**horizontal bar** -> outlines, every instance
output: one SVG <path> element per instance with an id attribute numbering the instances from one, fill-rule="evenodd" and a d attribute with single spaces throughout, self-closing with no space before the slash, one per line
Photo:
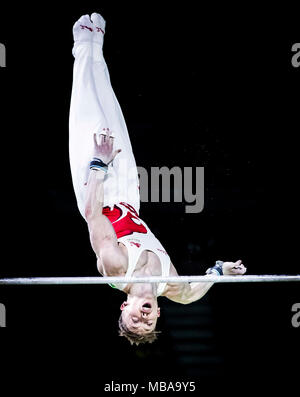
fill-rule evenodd
<path id="1" fill-rule="evenodd" d="M 158 276 L 133 278 L 119 277 L 47 277 L 25 278 L 8 278 L 0 279 L 0 285 L 88 285 L 97 284 L 140 283 L 176 283 L 197 282 L 228 283 L 253 282 L 300 282 L 300 275 L 261 275 L 227 276 L 191 276 L 163 277 Z"/>

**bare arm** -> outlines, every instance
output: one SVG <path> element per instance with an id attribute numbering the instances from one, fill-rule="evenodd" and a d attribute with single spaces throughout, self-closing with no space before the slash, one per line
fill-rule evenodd
<path id="1" fill-rule="evenodd" d="M 88 182 L 85 211 L 85 215 L 88 225 L 91 244 L 94 251 L 98 258 L 98 268 L 101 273 L 107 275 L 117 275 L 122 272 L 124 263 L 124 256 L 118 245 L 117 237 L 111 223 L 103 213 L 104 191 L 103 185 L 105 176 L 105 171 L 101 169 L 95 170 L 91 169 Z M 108 136 L 100 135 L 101 141 L 98 145 L 96 134 L 94 137 L 95 149 L 94 156 L 99 158 L 107 164 L 112 161 L 119 151 L 112 154 L 113 141 L 108 132 Z"/>
<path id="2" fill-rule="evenodd" d="M 211 287 L 212 287 L 213 283 L 209 283 L 200 282 L 202 283 L 193 282 L 191 283 L 177 283 L 168 284 L 166 289 L 163 295 L 169 299 L 175 302 L 183 304 L 188 304 L 198 300 L 202 298 Z M 170 276 L 177 276 L 178 274 L 173 264 L 171 264 Z"/>
<path id="3" fill-rule="evenodd" d="M 92 245 L 95 252 L 98 252 L 97 246 L 102 240 L 106 239 L 117 240 L 116 235 L 111 223 L 103 213 L 102 214 L 104 197 L 103 190 L 104 192 L 103 185 L 105 174 L 103 171 L 90 170 L 89 180 L 88 181 L 86 202 L 85 209 L 85 216 L 88 223 Z"/>
<path id="4" fill-rule="evenodd" d="M 88 183 L 86 203 L 85 210 L 85 216 L 87 221 L 90 234 L 91 243 L 94 250 L 96 254 L 98 254 L 103 240 L 108 240 L 115 241 L 117 240 L 115 232 L 110 222 L 107 218 L 102 212 L 103 206 L 103 185 L 105 174 L 103 171 L 90 170 L 90 173 Z"/>
<path id="5" fill-rule="evenodd" d="M 183 304 L 188 304 L 196 301 L 202 298 L 212 286 L 215 283 L 209 282 L 206 283 L 202 282 L 191 282 L 193 283 L 168 284 L 166 291 L 163 295 L 175 302 Z M 223 271 L 224 275 L 241 275 L 245 273 L 246 269 L 243 264 L 241 260 L 235 262 L 223 262 Z M 178 274 L 174 266 L 172 264 L 171 269 L 170 275 L 174 276 Z"/>

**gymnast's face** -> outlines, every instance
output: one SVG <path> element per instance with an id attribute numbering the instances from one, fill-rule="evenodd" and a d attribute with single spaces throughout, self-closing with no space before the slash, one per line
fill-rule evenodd
<path id="1" fill-rule="evenodd" d="M 147 299 L 138 297 L 134 297 L 127 301 L 122 303 L 120 308 L 122 311 L 122 319 L 125 324 L 130 331 L 135 333 L 142 334 L 149 333 L 155 330 L 157 319 L 160 315 L 160 309 L 157 303 L 157 299 Z"/>

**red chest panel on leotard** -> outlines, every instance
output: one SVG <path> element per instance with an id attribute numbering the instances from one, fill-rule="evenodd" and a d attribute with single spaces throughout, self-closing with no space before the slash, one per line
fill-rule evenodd
<path id="1" fill-rule="evenodd" d="M 120 206 L 114 205 L 113 211 L 108 207 L 103 207 L 103 214 L 110 220 L 118 238 L 128 235 L 135 233 L 133 232 L 147 234 L 147 229 L 141 221 L 133 207 L 126 203 L 120 203 Z"/>

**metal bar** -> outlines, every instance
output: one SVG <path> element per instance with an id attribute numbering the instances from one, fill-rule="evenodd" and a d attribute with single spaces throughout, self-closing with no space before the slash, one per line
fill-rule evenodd
<path id="1" fill-rule="evenodd" d="M 190 276 L 164 277 L 157 276 L 132 278 L 120 277 L 46 277 L 24 278 L 8 278 L 0 279 L 0 285 L 82 285 L 103 284 L 134 283 L 176 283 L 197 282 L 201 282 L 205 283 L 209 282 L 216 283 L 232 283 L 255 282 L 300 282 L 300 275 L 255 275 L 233 276 L 196 276 L 192 275 Z"/>

